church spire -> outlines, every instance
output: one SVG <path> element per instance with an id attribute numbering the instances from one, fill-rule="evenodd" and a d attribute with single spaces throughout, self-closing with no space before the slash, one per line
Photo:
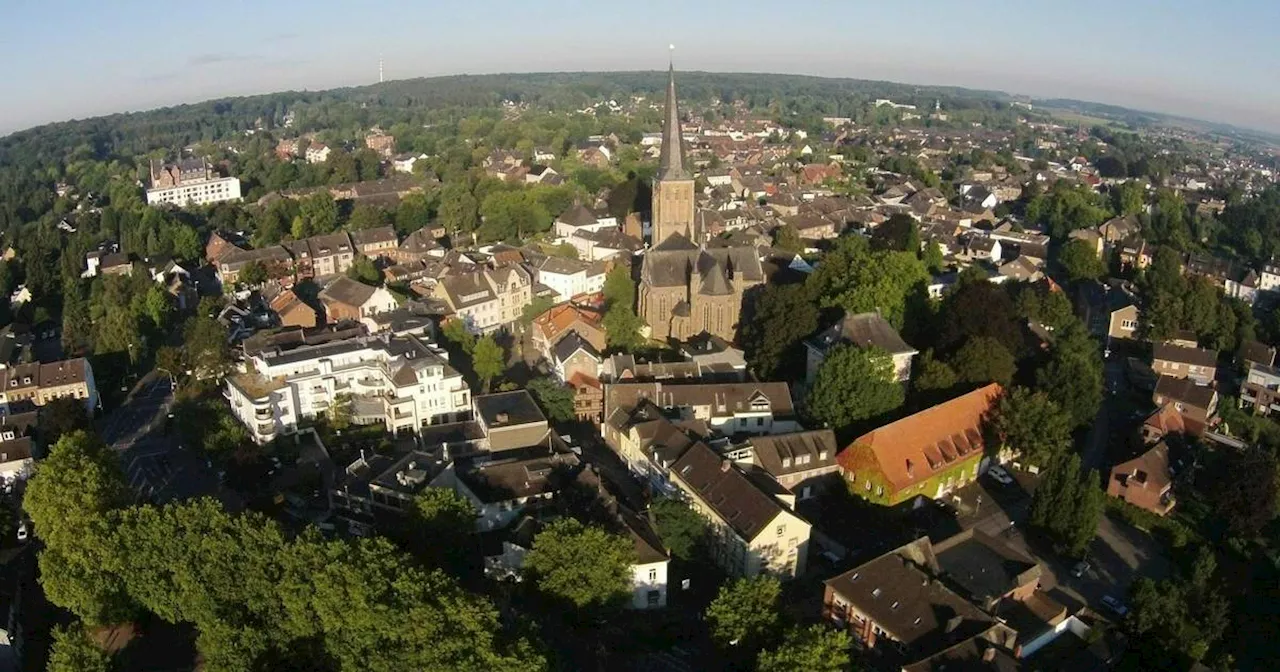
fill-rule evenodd
<path id="1" fill-rule="evenodd" d="M 685 155 L 678 109 L 674 75 L 674 67 L 672 63 L 669 67 L 669 75 L 667 88 L 662 143 L 657 180 L 691 180 L 692 175 L 685 166 Z"/>

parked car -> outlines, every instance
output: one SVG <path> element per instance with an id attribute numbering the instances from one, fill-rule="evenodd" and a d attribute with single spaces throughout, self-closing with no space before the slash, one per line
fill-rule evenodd
<path id="1" fill-rule="evenodd" d="M 1117 615 L 1122 617 L 1127 615 L 1129 608 L 1115 597 L 1108 595 L 1101 598 L 1101 602 L 1110 610 Z"/>
<path id="2" fill-rule="evenodd" d="M 1077 578 L 1083 577 L 1091 569 L 1091 565 L 1087 560 L 1082 560 L 1073 567 L 1072 574 Z"/>
<path id="3" fill-rule="evenodd" d="M 21 521 L 18 526 L 16 535 L 18 542 L 24 542 L 27 540 L 29 535 L 27 526 L 26 521 Z"/>
<path id="4" fill-rule="evenodd" d="M 1001 465 L 992 465 L 988 470 L 988 475 L 999 483 L 1007 485 L 1012 484 L 1014 479 Z"/>

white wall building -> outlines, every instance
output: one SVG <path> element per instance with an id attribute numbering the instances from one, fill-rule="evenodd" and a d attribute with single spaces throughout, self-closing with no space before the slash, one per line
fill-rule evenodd
<path id="1" fill-rule="evenodd" d="M 294 433 L 300 420 L 329 412 L 339 397 L 349 395 L 353 421 L 359 424 L 384 423 L 389 431 L 416 429 L 424 425 L 457 420 L 468 414 L 471 406 L 470 391 L 459 372 L 451 368 L 444 351 L 413 336 L 400 337 L 381 335 L 360 337 L 283 351 L 277 348 L 248 357 L 244 372 L 227 377 L 224 392 L 237 418 L 248 427 L 255 441 L 266 442 L 278 435 Z"/>
<path id="2" fill-rule="evenodd" d="M 184 182 L 175 186 L 149 189 L 146 193 L 147 205 L 170 204 L 179 206 L 202 205 L 231 201 L 238 201 L 242 198 L 240 180 L 234 177 L 220 177 L 212 179 Z"/>
<path id="3" fill-rule="evenodd" d="M 537 268 L 537 281 L 549 287 L 559 295 L 559 300 L 563 301 L 582 294 L 602 292 L 605 279 L 605 266 L 601 263 L 591 263 L 556 257 L 547 257 Z"/>

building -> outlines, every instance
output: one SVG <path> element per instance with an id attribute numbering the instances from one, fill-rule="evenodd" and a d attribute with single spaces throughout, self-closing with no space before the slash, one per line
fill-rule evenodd
<path id="1" fill-rule="evenodd" d="M 887 505 L 895 505 L 918 498 L 939 498 L 975 479 L 988 462 L 985 456 L 984 421 L 1002 392 L 1000 385 L 994 383 L 883 426 L 859 437 L 839 454 L 838 459 L 843 476 L 853 492 L 870 501 Z"/>
<path id="2" fill-rule="evenodd" d="M 92 368 L 85 357 L 53 362 L 21 364 L 0 370 L 0 412 L 8 413 L 10 407 L 26 402 L 40 407 L 55 399 L 67 397 L 83 400 L 88 413 L 92 415 L 99 402 L 98 394 Z"/>
<path id="3" fill-rule="evenodd" d="M 932 658 L 958 645 L 973 642 L 1011 652 L 1017 633 L 954 591 L 940 578 L 943 573 L 937 554 L 926 536 L 856 567 L 825 582 L 823 617 L 849 633 L 858 649 L 877 651 L 897 662 L 894 668 L 916 670 L 911 665 Z"/>
<path id="4" fill-rule="evenodd" d="M 383 159 L 389 159 L 395 154 L 395 140 L 394 136 L 375 129 L 365 136 L 365 146 L 374 151 Z"/>
<path id="5" fill-rule="evenodd" d="M 387 226 L 364 230 L 352 231 L 349 236 L 358 253 L 372 259 L 384 258 L 391 259 L 394 255 L 399 243 L 397 235 L 393 227 Z"/>
<path id="6" fill-rule="evenodd" d="M 734 340 L 745 293 L 766 280 L 755 248 L 733 247 L 708 248 L 706 244 L 695 244 L 694 240 L 702 240 L 701 232 L 695 230 L 695 199 L 694 176 L 686 162 L 673 73 L 671 68 L 669 75 L 659 169 L 653 184 L 652 213 L 652 248 L 644 256 L 638 295 L 639 315 L 649 324 L 653 338 L 683 340 L 704 331 L 728 340 Z"/>
<path id="7" fill-rule="evenodd" d="M 1188 433 L 1201 436 L 1207 428 L 1210 420 L 1216 411 L 1218 396 L 1213 388 L 1196 384 L 1190 379 L 1160 375 L 1152 395 L 1153 403 L 1158 407 L 1171 403 L 1175 410 L 1182 415 Z"/>
<path id="8" fill-rule="evenodd" d="M 892 357 L 895 379 L 899 382 L 905 383 L 910 380 L 912 359 L 919 351 L 904 342 L 896 330 L 878 313 L 847 314 L 836 324 L 805 341 L 807 353 L 806 368 L 806 383 L 812 384 L 821 365 L 830 351 L 840 345 L 849 344 L 862 349 L 877 348 Z"/>
<path id="9" fill-rule="evenodd" d="M 178 206 L 202 205 L 241 200 L 241 186 L 238 178 L 218 176 L 204 159 L 187 158 L 173 165 L 153 160 L 151 164 L 151 188 L 146 191 L 147 205 L 170 204 Z"/>
<path id="10" fill-rule="evenodd" d="M 839 466 L 836 460 L 838 449 L 834 432 L 829 429 L 752 437 L 742 446 L 731 452 L 730 456 L 736 461 L 753 465 L 767 473 L 782 486 L 795 494 L 798 501 L 809 499 L 829 487 L 840 487 Z"/>
<path id="11" fill-rule="evenodd" d="M 552 433 L 546 419 L 530 394 L 525 389 L 477 396 L 474 400 L 474 417 L 487 440 L 487 449 L 494 453 L 540 444 Z"/>
<path id="12" fill-rule="evenodd" d="M 731 576 L 752 577 L 766 573 L 785 580 L 804 574 L 812 526 L 792 511 L 787 503 L 762 490 L 728 459 L 723 458 L 702 442 L 693 445 L 671 465 L 671 480 L 691 507 L 710 522 L 713 559 Z"/>
<path id="13" fill-rule="evenodd" d="M 525 308 L 532 302 L 533 288 L 532 276 L 518 265 L 513 264 L 492 269 L 486 268 L 444 277 L 432 288 L 433 296 L 445 302 L 458 318 L 463 320 L 469 331 L 476 333 L 487 333 L 508 327 L 519 320 Z"/>
<path id="14" fill-rule="evenodd" d="M 308 164 L 323 163 L 328 159 L 332 151 L 327 145 L 317 142 L 312 142 L 308 147 L 305 153 L 305 158 Z"/>
<path id="15" fill-rule="evenodd" d="M 567 382 L 573 378 L 581 376 L 598 379 L 601 365 L 601 354 L 590 343 L 575 333 L 570 333 L 563 338 L 554 346 L 551 360 L 552 372 L 561 382 Z"/>
<path id="16" fill-rule="evenodd" d="M 348 404 L 352 421 L 358 424 L 384 423 L 389 431 L 416 430 L 428 424 L 458 420 L 471 410 L 471 392 L 460 374 L 450 366 L 444 351 L 413 336 L 395 337 L 387 334 L 339 339 L 319 344 L 292 347 L 273 346 L 247 356 L 243 371 L 226 377 L 224 391 L 234 414 L 248 429 L 254 440 L 264 444 L 280 434 L 292 434 L 301 421 L 330 413 L 336 404 Z"/>
<path id="17" fill-rule="evenodd" d="M 570 303 L 562 303 L 535 317 L 531 326 L 531 336 L 535 350 L 545 359 L 549 361 L 553 358 L 553 348 L 560 340 L 570 334 L 576 334 L 590 344 L 598 352 L 603 352 L 606 347 L 606 336 L 602 324 L 603 317 L 599 312 Z"/>
<path id="18" fill-rule="evenodd" d="M 272 311 L 276 313 L 281 326 L 307 328 L 316 327 L 318 320 L 315 309 L 303 301 L 291 290 L 286 289 L 278 293 L 270 300 L 269 305 Z"/>
<path id="19" fill-rule="evenodd" d="M 1217 353 L 1211 350 L 1168 343 L 1156 343 L 1152 350 L 1153 361 L 1152 368 L 1157 375 L 1189 379 L 1200 385 L 1207 385 L 1213 382 L 1216 375 Z"/>
<path id="20" fill-rule="evenodd" d="M 1165 515 L 1172 510 L 1176 502 L 1172 494 L 1173 476 L 1170 466 L 1169 448 L 1166 442 L 1161 440 L 1136 457 L 1113 467 L 1107 485 L 1107 494 L 1161 516 Z"/>
<path id="21" fill-rule="evenodd" d="M 782 434 L 800 430 L 788 385 L 782 382 L 748 382 L 667 384 L 662 382 L 609 384 L 605 389 L 605 412 L 607 418 L 617 411 L 626 412 L 637 407 L 642 400 L 650 401 L 669 416 L 702 424 L 708 432 L 718 432 L 726 436 L 737 434 Z"/>
<path id="22" fill-rule="evenodd" d="M 1254 362 L 1250 363 L 1248 372 L 1241 384 L 1240 397 L 1240 403 L 1242 407 L 1252 407 L 1255 413 L 1268 415 L 1273 411 L 1280 410 L 1280 369 L 1272 366 Z"/>
<path id="23" fill-rule="evenodd" d="M 537 281 L 552 289 L 562 302 L 584 294 L 594 294 L 602 291 L 608 267 L 605 262 L 588 262 L 551 256 L 547 256 L 537 267 Z"/>
<path id="24" fill-rule="evenodd" d="M 346 320 L 363 321 L 378 313 L 389 312 L 399 307 L 396 297 L 383 287 L 373 287 L 340 275 L 320 291 L 318 297 L 325 309 L 327 322 L 337 322 Z"/>

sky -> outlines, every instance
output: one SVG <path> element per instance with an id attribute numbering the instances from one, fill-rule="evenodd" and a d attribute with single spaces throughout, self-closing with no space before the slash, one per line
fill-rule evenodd
<path id="1" fill-rule="evenodd" d="M 381 54 L 387 80 L 466 73 L 633 70 L 664 69 L 671 43 L 677 69 L 719 72 L 773 72 L 984 88 L 1040 97 L 1076 98 L 1280 132 L 1280 41 L 1272 34 L 1280 22 L 1280 3 L 1275 0 L 1077 0 L 1071 4 L 1038 0 L 916 0 L 910 3 L 855 0 L 736 0 L 732 2 L 512 0 L 383 0 L 373 3 L 344 0 L 279 0 L 157 3 L 129 0 L 0 0 L 0 135 L 43 123 L 239 95 L 376 83 Z"/>

